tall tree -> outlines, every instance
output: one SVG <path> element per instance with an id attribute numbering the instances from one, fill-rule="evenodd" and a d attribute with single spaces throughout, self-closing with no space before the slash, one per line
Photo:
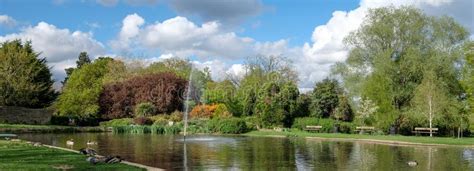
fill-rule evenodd
<path id="1" fill-rule="evenodd" d="M 342 90 L 337 81 L 337 80 L 327 78 L 317 83 L 316 84 L 312 93 L 311 98 L 311 104 L 310 106 L 311 116 L 320 118 L 322 117 L 326 118 L 331 116 L 334 112 L 339 103 L 339 97 L 342 93 Z"/>
<path id="2" fill-rule="evenodd" d="M 66 76 L 62 82 L 61 82 L 64 86 L 71 75 L 74 71 L 76 69 L 80 69 L 83 65 L 92 63 L 91 62 L 91 61 L 87 53 L 88 52 L 81 52 L 78 57 L 78 60 L 76 62 L 76 68 L 65 68 Z"/>
<path id="3" fill-rule="evenodd" d="M 334 73 L 338 74 L 342 77 L 345 88 L 348 89 L 352 99 L 363 97 L 371 98 L 379 108 L 378 113 L 378 127 L 385 128 L 392 124 L 400 123 L 400 117 L 404 110 L 408 110 L 416 89 L 422 81 L 425 71 L 429 69 L 436 71 L 436 76 L 443 82 L 447 84 L 449 94 L 456 96 L 462 95 L 462 89 L 457 78 L 460 70 L 455 65 L 460 62 L 460 44 L 468 38 L 468 32 L 451 18 L 447 17 L 433 17 L 425 15 L 418 9 L 411 7 L 385 7 L 370 10 L 360 28 L 349 35 L 345 40 L 346 44 L 351 48 L 347 61 L 337 64 L 333 69 Z"/>
<path id="4" fill-rule="evenodd" d="M 18 106 L 34 108 L 39 108 L 49 106 L 58 94 L 53 90 L 52 86 L 54 82 L 51 78 L 52 76 L 44 58 L 39 58 L 39 53 L 34 52 L 30 41 L 22 44 L 21 40 L 16 40 L 12 41 L 8 41 L 0 44 L 0 106 Z"/>
<path id="5" fill-rule="evenodd" d="M 59 97 L 57 104 L 57 111 L 59 115 L 66 116 L 84 118 L 91 118 L 98 117 L 99 107 L 99 96 L 102 91 L 103 87 L 103 78 L 109 71 L 109 65 L 114 65 L 116 61 L 111 58 L 99 58 L 89 65 L 85 65 L 73 72 L 68 82 L 65 86 L 62 93 Z"/>
<path id="6" fill-rule="evenodd" d="M 464 59 L 465 63 L 463 68 L 462 83 L 463 86 L 466 91 L 468 111 L 470 114 L 470 119 L 471 125 L 474 125 L 474 41 L 470 41 L 468 42 L 467 42 L 464 48 L 465 56 L 464 54 Z"/>

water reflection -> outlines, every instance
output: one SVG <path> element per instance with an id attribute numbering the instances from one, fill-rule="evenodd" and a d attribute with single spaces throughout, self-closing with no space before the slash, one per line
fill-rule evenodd
<path id="1" fill-rule="evenodd" d="M 74 149 L 85 147 L 88 140 L 99 142 L 96 148 L 100 154 L 113 154 L 123 156 L 128 160 L 170 170 L 207 170 L 211 169 L 240 170 L 382 170 L 474 170 L 474 149 L 446 147 L 410 146 L 398 146 L 377 144 L 362 142 L 323 141 L 314 139 L 294 138 L 274 138 L 231 136 L 188 136 L 185 143 L 182 136 L 117 134 L 93 133 L 81 133 L 79 134 L 24 134 L 19 137 L 57 146 L 66 147 L 66 140 L 73 138 L 75 142 Z M 415 167 L 410 167 L 405 163 L 415 159 L 419 164 Z"/>

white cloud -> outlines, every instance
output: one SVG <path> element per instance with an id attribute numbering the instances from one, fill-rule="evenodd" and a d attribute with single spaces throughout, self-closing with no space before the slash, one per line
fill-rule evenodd
<path id="1" fill-rule="evenodd" d="M 30 26 L 23 29 L 18 33 L 0 36 L 0 42 L 17 39 L 22 39 L 23 41 L 30 40 L 35 51 L 41 52 L 41 57 L 45 57 L 48 61 L 48 65 L 52 67 L 53 76 L 56 81 L 61 81 L 65 75 L 64 70 L 65 68 L 74 66 L 76 59 L 80 52 L 85 51 L 92 57 L 105 53 L 104 47 L 101 43 L 94 39 L 92 33 L 89 33 L 78 31 L 71 32 L 70 30 L 57 28 L 56 26 L 44 22 L 40 22 L 35 26 Z"/>
<path id="2" fill-rule="evenodd" d="M 117 39 L 118 40 L 112 40 L 110 43 L 111 48 L 123 52 L 127 52 L 129 51 L 129 47 L 131 43 L 131 39 L 136 37 L 139 33 L 140 31 L 140 27 L 145 23 L 144 19 L 135 13 L 130 15 L 126 16 L 122 22 L 122 27 Z"/>
<path id="3" fill-rule="evenodd" d="M 157 22 L 142 27 L 144 20 L 138 14 L 133 14 L 127 16 L 123 21 L 123 26 L 116 40 L 110 42 L 111 46 L 116 50 L 129 49 L 131 44 L 135 44 L 145 48 L 150 51 L 158 51 L 164 54 L 170 53 L 178 56 L 185 57 L 197 56 L 203 58 L 210 58 L 215 57 L 231 59 L 240 58 L 247 56 L 252 52 L 253 39 L 246 37 L 239 37 L 233 32 L 227 32 L 222 30 L 218 22 L 206 22 L 199 26 L 190 21 L 186 18 L 178 16 L 161 22 Z"/>
<path id="4" fill-rule="evenodd" d="M 15 26 L 17 24 L 16 20 L 15 20 L 11 17 L 7 15 L 0 15 L 0 27 L 3 26 L 10 28 Z"/>

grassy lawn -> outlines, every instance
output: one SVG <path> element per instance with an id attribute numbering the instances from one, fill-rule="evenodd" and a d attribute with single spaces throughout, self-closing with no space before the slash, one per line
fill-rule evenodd
<path id="1" fill-rule="evenodd" d="M 143 169 L 123 164 L 102 164 L 92 165 L 85 160 L 87 156 L 66 151 L 44 147 L 38 147 L 22 142 L 15 142 L 0 140 L 0 170 L 54 170 L 54 167 L 68 166 L 72 166 L 74 170 L 141 170 Z"/>
<path id="2" fill-rule="evenodd" d="M 74 132 L 103 132 L 103 128 L 99 127 L 80 127 L 68 126 L 48 125 L 34 125 L 14 124 L 0 124 L 0 132 L 17 133 L 28 132 L 49 133 L 53 133 Z"/>
<path id="3" fill-rule="evenodd" d="M 437 137 L 415 136 L 405 136 L 397 135 L 393 136 L 387 135 L 371 135 L 349 134 L 322 133 L 312 133 L 304 131 L 292 130 L 288 132 L 264 131 L 254 131 L 244 134 L 250 136 L 286 136 L 293 137 L 291 136 L 304 137 L 312 137 L 342 139 L 368 139 L 373 140 L 394 141 L 414 143 L 433 144 L 456 145 L 469 145 L 474 146 L 474 137 L 465 137 L 461 139 L 457 139 L 450 137 Z"/>

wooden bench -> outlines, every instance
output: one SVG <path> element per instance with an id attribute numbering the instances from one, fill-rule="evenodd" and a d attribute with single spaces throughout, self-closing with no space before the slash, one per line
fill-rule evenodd
<path id="1" fill-rule="evenodd" d="M 357 133 L 362 134 L 366 132 L 373 133 L 375 131 L 375 127 L 362 126 L 358 126 L 357 128 L 356 126 L 356 132 L 359 132 Z"/>
<path id="2" fill-rule="evenodd" d="M 320 131 L 322 128 L 322 126 L 306 126 L 304 129 L 304 130 L 309 132 L 312 131 Z"/>
<path id="3" fill-rule="evenodd" d="M 9 140 L 7 139 L 16 138 L 19 137 L 15 134 L 0 134 L 0 138 L 3 138 Z"/>
<path id="4" fill-rule="evenodd" d="M 416 127 L 415 126 L 414 131 L 411 132 L 417 134 L 415 135 L 422 134 L 430 134 L 430 129 L 434 135 L 435 134 L 436 134 L 438 130 L 438 128 L 428 128 L 420 127 Z"/>

